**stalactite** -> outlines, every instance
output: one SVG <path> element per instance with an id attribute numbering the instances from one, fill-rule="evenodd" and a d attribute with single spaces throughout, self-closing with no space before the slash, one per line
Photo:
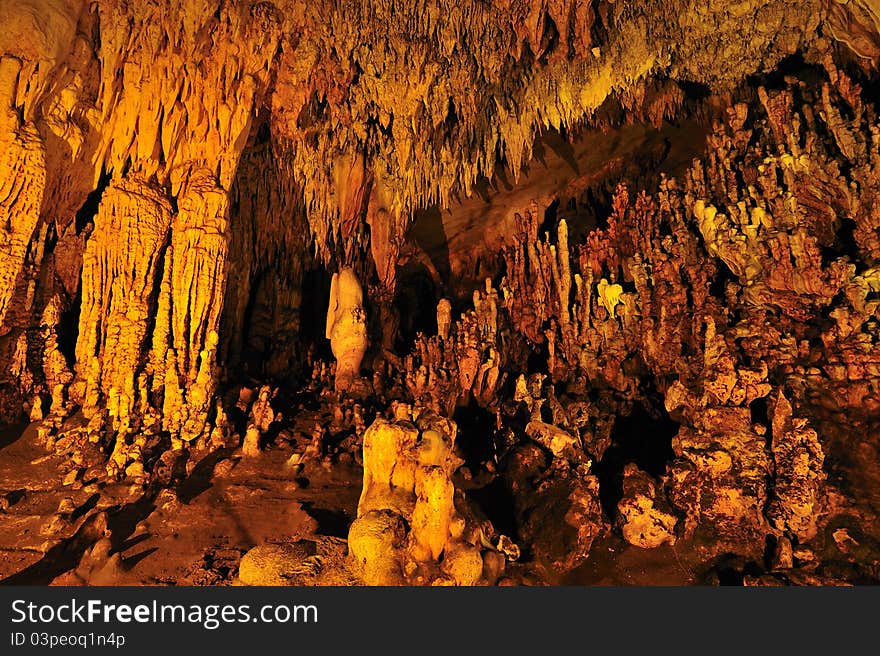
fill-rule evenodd
<path id="1" fill-rule="evenodd" d="M 869 524 L 880 512 L 876 494 L 857 498 L 840 480 L 880 480 L 870 440 L 880 417 L 880 128 L 875 99 L 880 32 L 875 2 L 772 0 L 739 4 L 671 2 L 314 0 L 131 3 L 126 0 L 34 0 L 14 5 L 0 20 L 0 418 L 33 421 L 36 447 L 55 450 L 63 487 L 103 495 L 104 477 L 123 479 L 131 496 L 190 477 L 182 495 L 163 490 L 156 499 L 163 512 L 175 508 L 207 464 L 230 476 L 240 456 L 257 476 L 275 448 L 290 449 L 283 474 L 293 491 L 315 467 L 349 476 L 363 460 L 363 490 L 348 540 L 348 574 L 366 583 L 495 583 L 521 555 L 519 547 L 496 531 L 470 498 L 509 495 L 500 520 L 512 522 L 531 569 L 555 575 L 581 566 L 609 531 L 640 548 L 688 545 L 706 562 L 729 551 L 777 570 L 800 568 L 842 511 Z M 241 568 L 243 581 L 291 581 L 278 571 L 262 579 L 271 553 L 293 566 L 321 568 L 320 548 L 253 549 Z M 87 583 L 124 574 L 102 538 L 72 575 Z M 659 441 L 635 456 L 626 431 L 644 415 L 652 421 Z M 67 498 L 40 530 L 58 540 L 72 512 Z"/>
<path id="2" fill-rule="evenodd" d="M 723 85 L 760 59 L 772 60 L 795 50 L 808 30 L 800 31 L 804 22 L 812 28 L 822 15 L 817 7 L 780 2 L 753 9 L 764 25 L 773 25 L 778 38 L 772 44 L 753 38 L 748 12 L 737 17 L 712 9 L 689 22 L 685 39 L 659 28 L 649 34 L 645 14 L 675 12 L 655 3 L 640 9 L 616 9 L 615 30 L 608 43 L 592 44 L 589 29 L 595 19 L 595 6 L 567 1 L 546 7 L 543 3 L 518 2 L 485 8 L 464 0 L 440 11 L 431 3 L 416 3 L 403 9 L 391 3 L 349 3 L 326 10 L 318 4 L 307 6 L 301 24 L 322 18 L 333 40 L 304 40 L 280 58 L 279 81 L 272 99 L 273 114 L 278 116 L 279 133 L 289 139 L 283 155 L 292 170 L 304 173 L 304 192 L 311 226 L 321 247 L 327 247 L 340 206 L 333 190 L 338 179 L 340 157 L 349 162 L 352 149 L 371 153 L 364 167 L 384 179 L 393 192 L 389 210 L 404 217 L 420 206 L 447 205 L 457 192 L 470 196 L 479 175 L 493 175 L 501 151 L 515 179 L 530 158 L 533 139 L 542 129 L 572 127 L 594 113 L 614 89 L 627 87 L 661 67 L 685 77 Z M 704 44 L 723 44 L 729 40 L 740 44 L 735 56 L 728 50 L 727 67 L 716 67 Z M 545 15 L 557 28 L 560 40 L 553 52 L 540 52 Z M 381 31 L 359 29 L 375 20 L 384 26 Z M 405 43 L 387 35 L 410 34 Z M 450 48 L 461 38 L 467 47 Z M 545 61 L 546 65 L 532 69 L 530 63 Z M 322 130 L 322 126 L 333 126 L 332 135 Z"/>

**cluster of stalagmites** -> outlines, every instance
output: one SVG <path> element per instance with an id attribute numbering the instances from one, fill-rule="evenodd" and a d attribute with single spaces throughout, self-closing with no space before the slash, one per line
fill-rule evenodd
<path id="1" fill-rule="evenodd" d="M 608 447 L 614 408 L 625 414 L 634 402 L 648 402 L 638 378 L 651 376 L 665 400 L 665 409 L 679 426 L 665 475 L 654 479 L 632 463 L 625 467 L 615 523 L 629 542 L 646 548 L 697 537 L 715 554 L 727 550 L 761 559 L 768 535 L 803 544 L 818 536 L 822 518 L 841 510 L 830 497 L 824 458 L 847 439 L 832 427 L 839 422 L 872 433 L 880 400 L 877 221 L 880 126 L 872 108 L 862 103 L 860 89 L 829 61 L 824 63 L 829 80 L 816 89 L 791 79 L 784 89 L 759 89 L 754 103 L 733 104 L 708 140 L 708 157 L 696 161 L 683 181 L 665 180 L 656 194 L 632 199 L 620 188 L 607 228 L 590 233 L 582 246 L 570 247 L 564 220 L 553 238 L 537 235 L 541 207 L 522 211 L 519 231 L 505 251 L 506 275 L 496 288 L 489 282 L 474 294 L 473 308 L 451 322 L 446 300 L 438 308 L 438 336 L 419 338 L 401 373 L 410 397 L 443 413 L 471 400 L 497 416 L 498 434 L 509 436 L 502 467 L 517 504 L 537 501 L 551 487 L 567 484 L 564 494 L 556 488 L 547 499 L 565 499 L 567 517 L 577 515 L 578 541 L 588 552 L 592 536 L 607 528 L 588 463 L 600 461 Z M 547 374 L 524 375 L 523 344 L 545 349 Z M 530 526 L 528 509 L 519 508 L 520 539 L 540 545 L 539 526 Z M 848 467 L 876 469 L 857 448 Z M 839 233 L 844 221 L 852 225 L 853 247 L 841 243 Z M 542 479 L 574 453 L 580 462 Z M 565 561 L 549 558 L 558 567 L 578 562 L 569 543 Z M 854 504 L 873 517 L 870 500 L 855 499 Z"/>
<path id="2" fill-rule="evenodd" d="M 438 201 L 444 204 L 504 163 L 517 176 L 540 130 L 573 126 L 592 115 L 615 89 L 623 90 L 634 112 L 649 113 L 653 73 L 727 88 L 758 67 L 770 68 L 783 56 L 814 45 L 823 3 L 786 0 L 745 4 L 733 14 L 722 7 L 695 8 L 654 0 L 641 8 L 624 3 L 517 0 L 510 2 L 305 2 L 295 0 L 136 4 L 117 0 L 31 0 L 9 6 L 0 29 L 0 329 L 4 338 L 3 417 L 18 417 L 22 401 L 59 424 L 62 405 L 79 406 L 90 423 L 119 437 L 118 466 L 134 460 L 131 433 L 154 427 L 184 445 L 209 433 L 217 361 L 248 369 L 248 375 L 282 377 L 296 348 L 284 341 L 298 326 L 306 224 L 325 259 L 341 250 L 349 262 L 369 229 L 379 299 L 393 296 L 395 263 L 411 211 Z M 835 36 L 846 42 L 850 23 L 865 32 L 863 9 L 836 9 Z M 57 322 L 79 324 L 77 345 L 52 344 Z M 244 331 L 246 317 L 260 329 Z"/>
<path id="3" fill-rule="evenodd" d="M 451 415 L 470 404 L 495 417 L 493 469 L 512 493 L 519 535 L 538 559 L 560 570 L 576 566 L 613 522 L 631 543 L 647 548 L 709 533 L 716 548 L 758 554 L 768 534 L 797 544 L 816 537 L 829 504 L 823 462 L 830 453 L 851 468 L 879 469 L 850 434 L 878 429 L 880 393 L 880 124 L 865 92 L 834 65 L 821 24 L 867 68 L 877 58 L 877 14 L 867 2 L 747 2 L 737 6 L 561 2 L 452 3 L 314 2 L 137 3 L 36 0 L 12 5 L 0 32 L 0 416 L 16 420 L 24 407 L 47 445 L 66 458 L 65 483 L 83 485 L 107 476 L 145 483 L 180 455 L 235 445 L 254 457 L 279 421 L 275 384 L 305 359 L 289 341 L 302 327 L 303 278 L 314 253 L 339 259 L 324 330 L 336 362 L 314 364 L 313 386 L 336 389 L 340 421 L 356 423 L 364 440 L 365 492 L 351 541 L 353 561 L 369 580 L 469 583 L 498 580 L 507 543 L 467 512 L 450 482 L 459 470 Z M 391 303 L 407 220 L 415 209 L 470 193 L 476 180 L 506 165 L 516 179 L 540 129 L 572 127 L 590 116 L 614 93 L 627 110 L 658 123 L 684 101 L 676 79 L 727 91 L 747 75 L 795 52 L 808 52 L 821 83 L 790 79 L 732 104 L 710 134 L 707 152 L 680 180 L 666 179 L 653 194 L 618 191 L 606 226 L 571 245 L 566 221 L 539 235 L 546 207 L 523 207 L 500 255 L 505 275 L 485 281 L 461 312 L 446 298 L 437 305 L 437 335 L 420 335 L 408 356 L 372 358 L 372 378 L 363 377 L 371 305 L 387 352 L 395 334 Z M 679 430 L 673 442 L 674 458 L 660 478 L 627 465 L 616 511 L 601 508 L 595 468 L 610 447 L 614 416 L 651 403 L 642 381 L 649 379 Z M 414 409 L 369 428 L 348 395 L 407 400 Z M 221 400 L 217 386 L 235 371 L 252 381 Z M 322 430 L 315 430 L 309 454 L 322 453 Z M 546 362 L 536 370 L 528 357 L 539 352 Z"/>
<path id="4" fill-rule="evenodd" d="M 593 540 L 612 526 L 599 501 L 599 481 L 592 469 L 611 444 L 612 408 L 624 414 L 644 398 L 637 376 L 652 375 L 665 399 L 665 409 L 680 426 L 672 444 L 675 457 L 658 479 L 629 463 L 622 473 L 622 491 L 613 522 L 627 541 L 644 549 L 701 536 L 712 549 L 761 556 L 768 534 L 798 544 L 815 538 L 825 503 L 824 447 L 815 428 L 842 411 L 870 416 L 877 390 L 877 246 L 872 194 L 876 194 L 878 130 L 872 112 L 863 106 L 853 85 L 828 62 L 832 82 L 822 88 L 823 118 L 815 116 L 807 103 L 796 105 L 794 88 L 758 92 L 759 103 L 734 105 L 709 139 L 709 157 L 695 163 L 682 184 L 666 179 L 655 196 L 640 194 L 634 201 L 620 188 L 606 228 L 592 232 L 581 246 L 569 245 L 566 222 L 559 222 L 554 239 L 537 233 L 541 207 L 522 211 L 518 231 L 504 252 L 507 276 L 474 292 L 471 308 L 455 316 L 447 298 L 437 305 L 437 335 L 419 337 L 411 354 L 371 381 L 360 377 L 367 345 L 364 295 L 359 280 L 349 268 L 334 275 L 325 329 L 336 361 L 331 369 L 317 362 L 316 383 L 343 392 L 361 387 L 412 400 L 413 406 L 399 405 L 392 420 L 379 420 L 363 434 L 364 493 L 348 540 L 352 566 L 366 583 L 473 583 L 498 580 L 505 556 L 490 524 L 475 520 L 452 481 L 461 463 L 454 451 L 456 426 L 446 417 L 471 402 L 496 416 L 494 465 L 513 495 L 519 540 L 529 545 L 535 557 L 558 571 L 574 568 L 588 556 Z M 243 450 L 253 456 L 277 416 L 271 405 L 272 389 L 265 387 L 240 394 L 239 407 L 248 417 Z M 839 247 L 826 224 L 850 215 L 857 251 L 827 261 L 819 249 Z M 836 159 L 814 125 L 801 134 L 799 128 L 821 119 L 840 153 L 849 153 L 848 175 L 859 182 L 859 193 L 836 171 Z M 111 420 L 123 426 L 132 406 L 130 388 L 107 388 Z M 110 463 L 131 468 L 144 445 L 138 439 L 115 448 Z M 832 406 L 813 403 L 816 388 L 847 384 Z M 525 355 L 539 346 L 546 350 L 546 373 L 529 373 Z M 834 319 L 820 339 L 808 338 L 820 311 Z M 95 396 L 102 373 L 96 368 L 81 394 Z M 59 365 L 56 379 L 69 382 L 72 375 Z M 106 342 L 116 331 L 111 322 L 100 334 Z M 757 135 L 743 129 L 750 111 Z M 843 120 L 839 107 L 845 102 L 854 118 Z M 722 287 L 714 284 L 723 270 L 729 272 Z M 321 452 L 319 431 L 310 451 Z"/>
<path id="5" fill-rule="evenodd" d="M 283 236 L 290 226 L 256 218 L 295 207 L 283 185 L 244 209 L 239 199 L 275 183 L 272 157 L 256 155 L 261 173 L 249 177 L 250 161 L 240 162 L 254 135 L 254 109 L 265 88 L 270 61 L 278 40 L 278 18 L 268 5 L 248 5 L 200 15 L 192 6 L 135 7 L 110 1 L 98 4 L 47 1 L 12 5 L 3 15 L 0 78 L 2 164 L 0 168 L 0 260 L 0 352 L 13 377 L 4 380 L 4 418 L 17 420 L 22 400 L 47 444 L 70 458 L 81 480 L 94 480 L 93 463 L 103 452 L 108 476 L 147 480 L 151 463 L 163 452 L 222 444 L 225 427 L 215 394 L 219 378 L 218 359 L 233 361 L 244 350 L 220 324 L 235 324 L 236 318 L 222 317 L 224 299 L 261 282 L 277 282 L 280 310 L 291 287 L 299 288 L 297 265 L 278 264 L 276 248 L 301 244 L 302 238 Z M 227 315 L 240 309 L 232 299 L 224 306 Z M 261 275 L 260 266 L 277 270 L 277 276 Z M 230 272 L 229 253 L 240 258 Z"/>
<path id="6" fill-rule="evenodd" d="M 434 413 L 401 404 L 395 406 L 393 420 L 377 420 L 363 435 L 364 480 L 356 518 L 349 531 L 348 542 L 351 561 L 360 578 L 368 585 L 425 584 L 440 585 L 475 585 L 481 581 L 495 583 L 503 571 L 506 558 L 503 548 L 518 553 L 506 537 L 496 535 L 490 523 L 475 516 L 460 491 L 456 491 L 451 477 L 462 463 L 455 452 L 456 424 Z"/>

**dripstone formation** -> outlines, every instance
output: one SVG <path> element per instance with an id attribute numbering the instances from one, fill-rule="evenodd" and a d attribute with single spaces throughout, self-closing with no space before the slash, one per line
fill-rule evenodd
<path id="1" fill-rule="evenodd" d="M 688 583 L 863 583 L 880 581 L 880 7 L 874 0 L 752 0 L 730 3 L 590 0 L 421 1 L 171 0 L 10 0 L 0 14 L 0 424 L 14 446 L 0 452 L 0 518 L 39 517 L 39 531 L 13 531 L 4 550 L 45 555 L 3 565 L 2 575 L 44 581 L 95 570 L 103 582 L 461 585 L 614 581 L 626 562 L 664 562 Z M 245 519 L 216 518 L 221 542 L 198 545 L 174 575 L 116 552 L 113 568 L 81 564 L 105 541 L 124 543 L 113 513 L 132 503 L 156 540 L 212 487 L 236 508 L 248 488 L 266 496 Z M 53 514 L 29 496 L 50 465 Z M 51 548 L 75 545 L 79 568 L 55 570 Z"/>

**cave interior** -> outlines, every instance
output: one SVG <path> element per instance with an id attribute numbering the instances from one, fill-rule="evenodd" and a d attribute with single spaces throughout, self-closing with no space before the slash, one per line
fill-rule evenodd
<path id="1" fill-rule="evenodd" d="M 880 5 L 874 0 L 749 0 L 737 3 L 588 0 L 424 1 L 173 0 L 13 0 L 0 22 L 0 582 L 36 585 L 855 585 L 880 583 Z"/>

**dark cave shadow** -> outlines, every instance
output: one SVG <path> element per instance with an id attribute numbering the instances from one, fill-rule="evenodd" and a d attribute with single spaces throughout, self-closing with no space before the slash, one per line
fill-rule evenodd
<path id="1" fill-rule="evenodd" d="M 300 319 L 300 337 L 306 348 L 315 348 L 314 357 L 326 360 L 333 358 L 329 340 L 325 338 L 326 320 L 326 310 L 331 288 L 332 272 L 324 267 L 315 266 L 306 271 L 303 278 Z"/>
<path id="2" fill-rule="evenodd" d="M 143 533 L 136 536 L 130 538 L 121 543 L 118 550 L 120 552 L 124 552 L 128 550 L 138 544 L 150 538 L 152 536 L 148 533 Z"/>
<path id="3" fill-rule="evenodd" d="M 315 507 L 315 501 L 304 501 L 301 504 L 304 511 L 318 522 L 318 528 L 315 534 L 334 537 L 347 538 L 351 520 L 346 512 Z"/>
<path id="4" fill-rule="evenodd" d="M 491 180 L 482 175 L 477 178 L 472 187 L 472 194 L 479 197 L 484 203 L 490 203 L 491 199 L 493 186 Z"/>
<path id="5" fill-rule="evenodd" d="M 409 261 L 402 267 L 398 267 L 398 277 L 399 283 L 392 302 L 400 318 L 396 343 L 397 352 L 408 352 L 412 347 L 419 333 L 430 335 L 437 333 L 437 304 L 440 297 L 440 290 L 425 266 L 418 262 Z"/>
<path id="6" fill-rule="evenodd" d="M 181 503 L 188 504 L 197 497 L 212 487 L 213 470 L 220 461 L 227 458 L 234 452 L 234 448 L 223 448 L 211 453 L 200 461 L 185 480 L 181 482 L 177 490 L 177 497 Z"/>
<path id="7" fill-rule="evenodd" d="M 201 460 L 187 477 L 181 482 L 176 491 L 177 500 L 187 505 L 213 486 L 212 479 L 216 465 L 221 461 L 230 457 L 237 449 L 228 446 L 213 452 Z M 240 518 L 234 511 L 232 507 L 224 503 L 222 511 L 233 523 L 244 539 L 250 543 L 254 542 L 250 532 Z"/>
<path id="8" fill-rule="evenodd" d="M 153 553 L 160 549 L 157 547 L 151 547 L 124 559 L 122 565 L 125 570 L 130 570 Z"/>
<path id="9" fill-rule="evenodd" d="M 257 544 L 250 531 L 246 528 L 244 523 L 240 519 L 239 515 L 235 513 L 231 505 L 224 503 L 222 512 L 231 520 L 246 542 L 253 545 Z"/>
<path id="10" fill-rule="evenodd" d="M 19 438 L 23 437 L 28 424 L 13 424 L 0 427 L 0 450 L 1 450 L 15 443 Z"/>
<path id="11" fill-rule="evenodd" d="M 716 557 L 707 570 L 701 577 L 701 585 L 734 586 L 740 587 L 744 585 L 745 576 L 762 576 L 765 572 L 764 568 L 753 560 L 732 552 L 728 552 Z"/>
<path id="12" fill-rule="evenodd" d="M 494 186 L 497 191 L 511 191 L 514 189 L 514 185 L 510 180 L 508 166 L 500 166 L 496 171 L 492 181 Z"/>
<path id="13" fill-rule="evenodd" d="M 158 493 L 158 487 L 153 491 L 144 495 L 136 501 L 124 505 L 114 512 L 108 512 L 107 527 L 111 534 L 111 542 L 113 551 L 121 551 L 121 547 L 134 531 L 138 523 L 151 514 L 156 508 L 154 501 L 155 497 Z"/>
<path id="14" fill-rule="evenodd" d="M 540 141 L 558 156 L 563 161 L 570 166 L 571 172 L 575 175 L 580 175 L 580 169 L 572 142 L 567 139 L 559 132 L 555 130 L 549 130 L 539 137 Z"/>
<path id="15" fill-rule="evenodd" d="M 95 513 L 87 519 L 71 537 L 58 543 L 45 553 L 41 559 L 24 569 L 0 580 L 0 585 L 18 585 L 45 586 L 60 575 L 77 567 L 86 551 L 102 538 L 104 533 L 102 524 L 98 519 L 101 513 Z"/>
<path id="16" fill-rule="evenodd" d="M 466 497 L 475 504 L 486 516 L 498 533 L 514 538 L 518 537 L 518 525 L 515 508 L 515 501 L 513 495 L 502 477 L 497 477 L 482 487 L 470 489 L 466 493 Z"/>
<path id="17" fill-rule="evenodd" d="M 89 511 L 95 508 L 100 498 L 100 494 L 96 493 L 90 496 L 85 502 L 74 510 L 71 514 L 71 520 L 75 521 L 86 514 Z"/>
<path id="18" fill-rule="evenodd" d="M 667 464 L 675 458 L 672 441 L 680 426 L 670 418 L 664 407 L 658 404 L 652 410 L 639 402 L 628 415 L 617 418 L 611 433 L 611 444 L 598 462 L 594 463 L 593 469 L 600 482 L 600 502 L 607 517 L 613 521 L 618 515 L 617 503 L 623 498 L 623 471 L 627 464 L 634 463 L 643 471 L 654 477 L 660 477 L 665 473 Z"/>
<path id="19" fill-rule="evenodd" d="M 416 213 L 407 235 L 407 239 L 412 240 L 425 252 L 443 281 L 448 281 L 451 275 L 451 267 L 448 240 L 443 223 L 442 215 L 439 206 L 435 205 Z"/>
<path id="20" fill-rule="evenodd" d="M 8 503 L 8 506 L 11 507 L 15 505 L 25 497 L 27 490 L 24 488 L 14 490 L 10 491 L 5 494 L 5 497 Z"/>

